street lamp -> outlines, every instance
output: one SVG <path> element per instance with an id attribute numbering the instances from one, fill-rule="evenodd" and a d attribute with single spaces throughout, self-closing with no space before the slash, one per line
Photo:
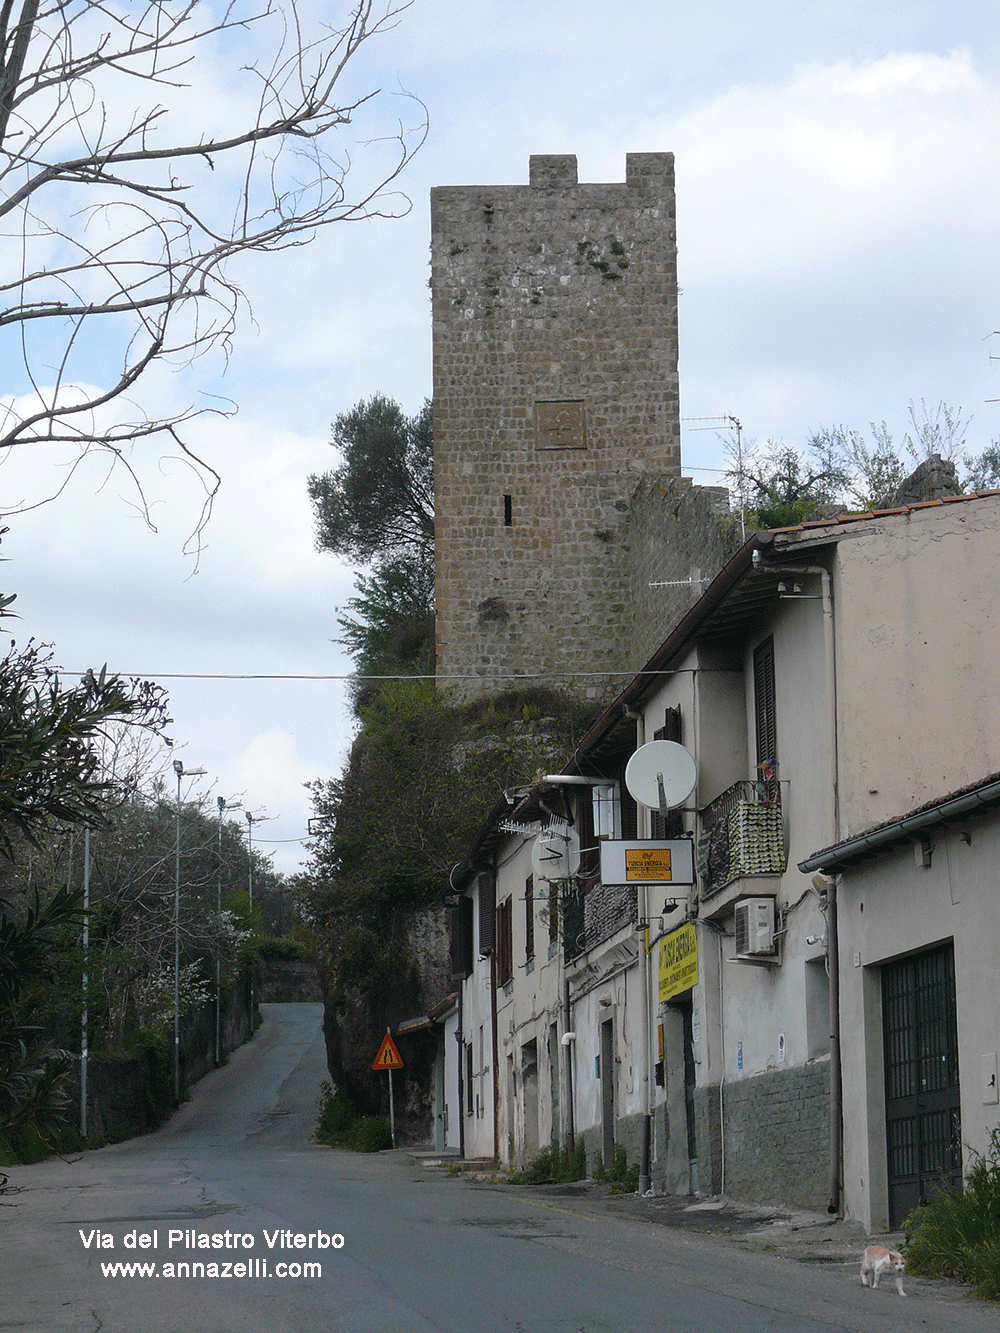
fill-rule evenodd
<path id="1" fill-rule="evenodd" d="M 248 883 L 249 895 L 250 929 L 253 930 L 252 912 L 253 908 L 253 891 L 252 830 L 255 823 L 265 822 L 276 817 L 255 815 L 250 811 L 245 811 L 248 827 L 249 875 Z M 251 955 L 250 976 L 250 1010 L 251 1034 L 254 1029 L 253 971 L 253 959 Z"/>
<path id="2" fill-rule="evenodd" d="M 219 814 L 218 839 L 217 920 L 221 929 L 222 873 L 222 847 L 223 815 L 226 810 L 242 808 L 242 801 L 227 801 L 224 797 L 218 796 L 217 803 Z M 221 962 L 220 946 L 217 942 L 216 955 L 215 1022 L 215 1067 L 219 1067 L 221 1063 Z"/>
<path id="3" fill-rule="evenodd" d="M 256 821 L 252 811 L 246 811 L 245 815 L 248 823 L 248 854 L 249 928 L 253 933 L 253 922 L 252 918 L 253 904 L 253 890 L 252 831 L 254 822 L 260 822 L 260 817 Z M 254 961 L 252 952 L 250 958 L 250 1014 L 251 1036 L 255 1030 L 254 1017 L 254 988 L 253 984 L 254 970 Z"/>
<path id="4" fill-rule="evenodd" d="M 207 772 L 203 768 L 185 769 L 182 761 L 174 759 L 173 766 L 177 780 L 176 833 L 174 925 L 174 1108 L 178 1109 L 180 1102 L 180 894 L 180 836 L 181 814 L 181 781 L 183 777 L 203 775 Z"/>

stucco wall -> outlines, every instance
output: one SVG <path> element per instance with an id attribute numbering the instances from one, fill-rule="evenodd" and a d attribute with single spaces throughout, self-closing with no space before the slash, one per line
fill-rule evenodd
<path id="1" fill-rule="evenodd" d="M 841 762 L 841 832 L 843 836 L 881 822 L 1000 769 L 1000 711 L 994 705 L 1000 683 L 1000 621 L 996 593 L 996 571 L 1000 564 L 1000 496 L 949 503 L 859 525 L 839 543 L 835 602 Z"/>
<path id="2" fill-rule="evenodd" d="M 972 1151 L 985 1152 L 990 1131 L 1000 1125 L 1000 1105 L 984 1101 L 981 1078 L 983 1057 L 1000 1051 L 1000 910 L 998 903 L 996 868 L 1000 861 L 1000 817 L 990 811 L 961 826 L 933 831 L 930 867 L 915 864 L 914 850 L 908 844 L 844 874 L 840 890 L 841 990 L 842 1028 L 854 1036 L 843 1043 L 846 1206 L 849 1214 L 874 1227 L 887 1224 L 885 1116 L 880 965 L 951 940 L 954 944 L 962 1131 L 965 1169 Z"/>

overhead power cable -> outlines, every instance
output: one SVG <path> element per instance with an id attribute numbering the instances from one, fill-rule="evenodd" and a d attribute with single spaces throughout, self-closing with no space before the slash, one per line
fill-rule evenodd
<path id="1" fill-rule="evenodd" d="M 692 668 L 649 669 L 637 668 L 609 669 L 599 671 L 568 670 L 531 673 L 510 673 L 426 674 L 372 675 L 353 673 L 321 674 L 289 673 L 219 673 L 129 671 L 118 669 L 108 672 L 117 676 L 159 680 L 176 679 L 204 680 L 315 681 L 429 681 L 433 682 L 505 680 L 520 682 L 558 678 L 605 678 L 611 676 L 658 676 L 675 675 L 696 670 Z M 61 674 L 82 676 L 87 672 L 62 669 Z M 722 668 L 701 668 L 702 674 L 706 671 L 726 670 Z"/>

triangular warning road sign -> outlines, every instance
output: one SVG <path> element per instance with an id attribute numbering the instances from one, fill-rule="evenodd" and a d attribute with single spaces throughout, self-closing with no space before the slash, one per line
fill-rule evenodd
<path id="1" fill-rule="evenodd" d="M 387 1031 L 372 1067 L 377 1071 L 403 1069 L 403 1062 L 389 1032 Z"/>

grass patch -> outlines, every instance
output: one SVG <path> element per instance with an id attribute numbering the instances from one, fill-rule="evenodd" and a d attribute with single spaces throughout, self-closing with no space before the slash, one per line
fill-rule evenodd
<path id="1" fill-rule="evenodd" d="M 909 1270 L 935 1276 L 954 1277 L 973 1284 L 974 1294 L 984 1299 L 1000 1300 L 1000 1128 L 991 1131 L 989 1148 L 985 1157 L 973 1152 L 972 1165 L 962 1190 L 953 1188 L 943 1189 L 928 1203 L 920 1206 L 911 1213 L 904 1224 L 906 1235 L 905 1251 Z"/>
<path id="2" fill-rule="evenodd" d="M 545 1183 L 566 1183 L 586 1179 L 586 1155 L 585 1146 L 582 1139 L 577 1141 L 572 1153 L 557 1145 L 541 1151 L 525 1170 L 510 1177 L 512 1183 L 526 1184 Z"/>
<path id="3" fill-rule="evenodd" d="M 390 1127 L 387 1118 L 360 1114 L 344 1097 L 335 1093 L 330 1083 L 323 1083 L 321 1090 L 321 1099 L 319 1119 L 315 1134 L 316 1140 L 328 1146 L 348 1149 L 361 1152 L 376 1152 L 392 1147 Z"/>
<path id="4" fill-rule="evenodd" d="M 639 1181 L 639 1165 L 628 1167 L 626 1150 L 623 1144 L 615 1144 L 612 1165 L 609 1171 L 604 1167 L 603 1162 L 599 1157 L 593 1173 L 593 1180 L 600 1182 L 611 1182 L 611 1194 L 637 1193 Z"/>

